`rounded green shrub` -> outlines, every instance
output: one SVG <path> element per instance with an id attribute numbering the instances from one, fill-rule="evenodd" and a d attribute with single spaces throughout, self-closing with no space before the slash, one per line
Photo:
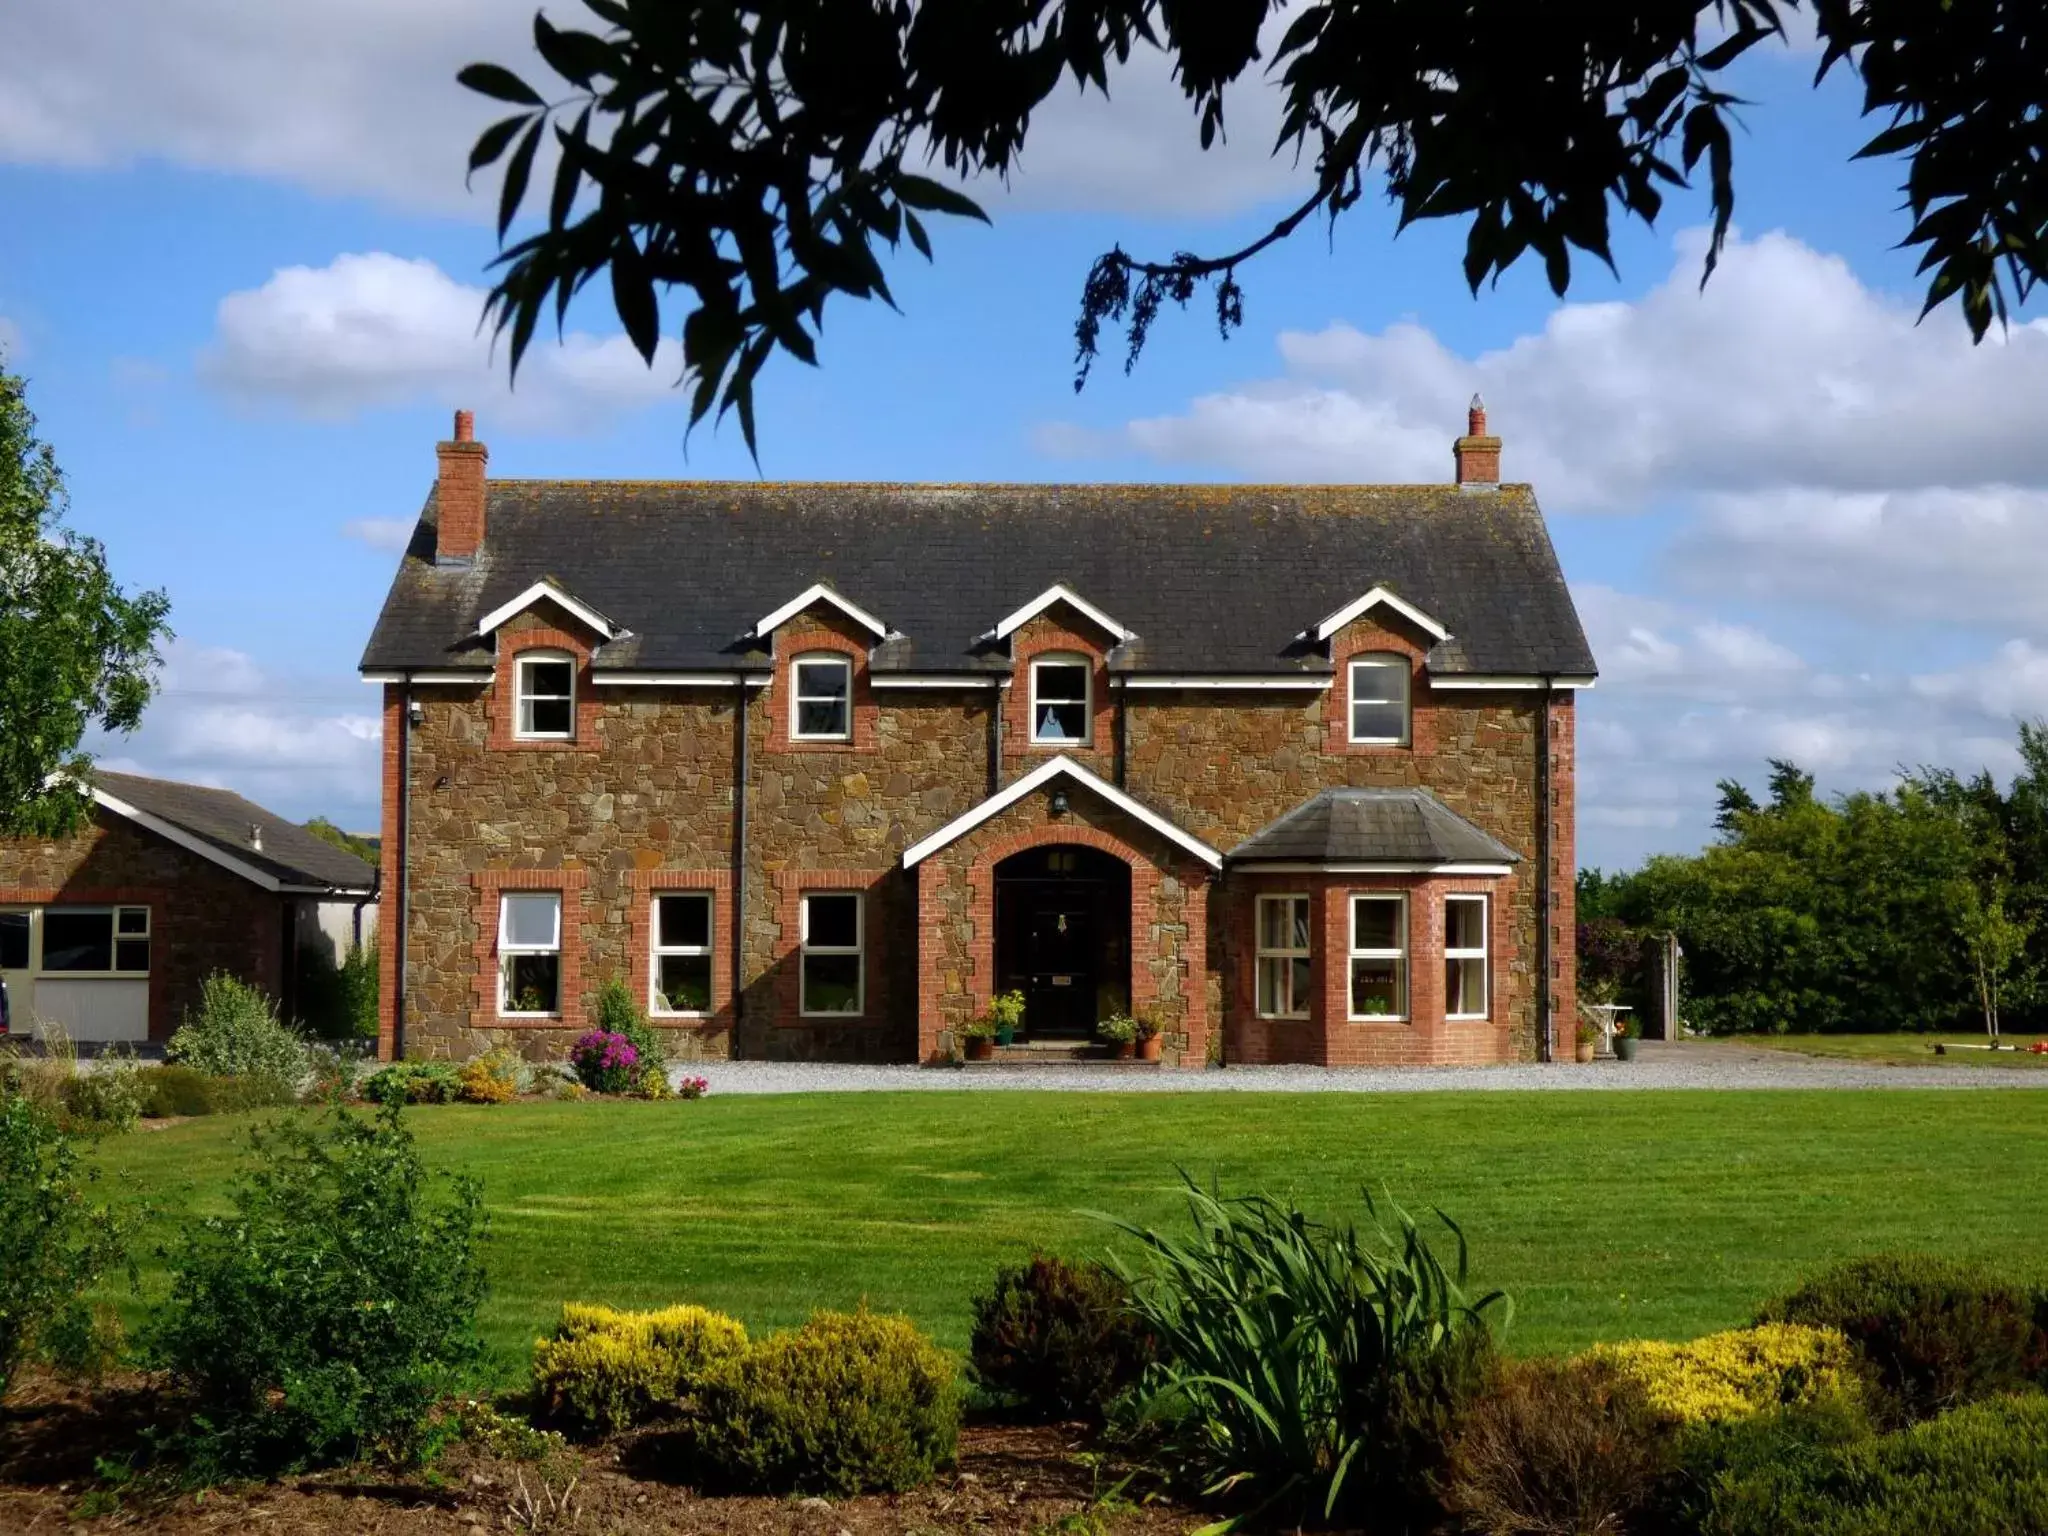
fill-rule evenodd
<path id="1" fill-rule="evenodd" d="M 188 1012 L 184 1023 L 169 1039 L 166 1049 L 169 1060 L 215 1076 L 271 1078 L 295 1091 L 310 1070 L 306 1044 L 295 1031 L 279 1020 L 273 1001 L 258 989 L 223 971 L 209 974 L 202 983 L 199 1007 Z"/>
<path id="2" fill-rule="evenodd" d="M 217 1077 L 188 1066 L 170 1065 L 143 1069 L 138 1075 L 141 1116 L 148 1118 L 181 1118 L 275 1107 L 294 1103 L 295 1096 L 287 1085 L 270 1077 Z"/>
<path id="3" fill-rule="evenodd" d="M 1976 1265 L 1925 1255 L 1881 1254 L 1851 1260 L 1822 1271 L 1760 1309 L 1756 1321 L 1793 1323 L 1839 1331 L 1866 1363 L 1883 1395 L 1879 1413 L 1890 1423 L 1912 1422 L 1984 1397 L 2025 1387 L 2038 1367 L 2042 1344 L 2032 1293 Z"/>
<path id="4" fill-rule="evenodd" d="M 2028 1394 L 1987 1398 L 1891 1434 L 1826 1443 L 1778 1444 L 1771 1455 L 1722 1470 L 1711 1481 L 1690 1528 L 1706 1536 L 1934 1536 L 2037 1536 L 2048 1529 L 2048 1397 Z"/>
<path id="5" fill-rule="evenodd" d="M 1683 1424 L 1741 1417 L 1774 1407 L 1836 1394 L 1861 1395 L 1865 1383 L 1847 1339 L 1834 1329 L 1791 1323 L 1765 1323 L 1747 1329 L 1731 1330 L 1680 1343 L 1658 1340 L 1637 1340 L 1596 1345 L 1587 1355 L 1639 1384 L 1652 1407 L 1671 1422 Z"/>
<path id="6" fill-rule="evenodd" d="M 866 1491 L 897 1492 L 920 1486 L 954 1458 L 961 1410 L 955 1363 L 905 1319 L 862 1312 L 818 1312 L 801 1327 L 756 1343 L 706 1373 L 686 1437 L 694 1475 L 709 1485 L 743 1491 L 851 1495 Z"/>
<path id="7" fill-rule="evenodd" d="M 553 1336 L 534 1343 L 533 1388 L 536 1404 L 548 1419 L 584 1433 L 613 1433 L 660 1416 L 693 1392 L 708 1368 L 744 1350 L 748 1342 L 740 1322 L 702 1307 L 685 1305 L 654 1311 L 629 1312 L 575 1302 L 565 1304 Z"/>
<path id="8" fill-rule="evenodd" d="M 1104 1264 L 1075 1262 L 1036 1252 L 1024 1264 L 999 1270 L 990 1293 L 975 1298 L 969 1361 L 977 1384 L 1023 1419 L 1046 1421 L 1079 1419 L 1101 1422 L 1109 1403 L 1137 1384 L 1156 1353 L 1154 1338 L 1131 1311 L 1129 1286 Z"/>
<path id="9" fill-rule="evenodd" d="M 174 1403 L 184 1410 L 163 1441 L 191 1481 L 203 1483 L 379 1457 L 405 1463 L 431 1448 L 435 1405 L 460 1385 L 483 1353 L 475 1317 L 486 1287 L 479 1256 L 484 1221 L 474 1183 L 430 1175 L 395 1107 L 370 1120 L 337 1111 L 314 1123 L 296 1118 L 248 1136 L 249 1155 L 230 1191 L 232 1214 L 207 1217 L 187 1228 L 168 1255 L 172 1284 L 145 1337 L 149 1363 L 167 1373 Z"/>

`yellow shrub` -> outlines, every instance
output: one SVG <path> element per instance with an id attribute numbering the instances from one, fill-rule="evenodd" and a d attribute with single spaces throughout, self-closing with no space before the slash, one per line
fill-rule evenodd
<path id="1" fill-rule="evenodd" d="M 1636 1341 L 1596 1346 L 1585 1355 L 1640 1383 L 1655 1411 L 1672 1420 L 1687 1424 L 1740 1418 L 1780 1404 L 1805 1403 L 1839 1393 L 1857 1393 L 1861 1388 L 1848 1339 L 1835 1330 L 1788 1324 L 1768 1324 L 1710 1335 L 1690 1342 Z"/>
<path id="2" fill-rule="evenodd" d="M 533 1365 L 535 1395 L 549 1416 L 570 1425 L 599 1433 L 615 1432 L 654 1416 L 689 1393 L 706 1368 L 746 1348 L 747 1338 L 743 1324 L 699 1306 L 683 1305 L 657 1311 L 629 1312 L 574 1301 L 564 1305 L 553 1338 L 536 1340 Z"/>
<path id="3" fill-rule="evenodd" d="M 462 1102 L 487 1104 L 509 1103 L 517 1096 L 521 1075 L 519 1058 L 513 1053 L 501 1047 L 464 1062 L 457 1072 L 457 1096 Z"/>

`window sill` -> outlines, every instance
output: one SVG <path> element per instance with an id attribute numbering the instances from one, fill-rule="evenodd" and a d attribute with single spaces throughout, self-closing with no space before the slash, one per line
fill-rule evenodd
<path id="1" fill-rule="evenodd" d="M 1355 1024 L 1378 1024 L 1406 1026 L 1413 1021 L 1407 1016 L 1383 1015 L 1348 1015 L 1347 1022 Z"/>
<path id="2" fill-rule="evenodd" d="M 648 1016 L 651 1022 L 662 1023 L 691 1024 L 704 1022 L 712 1017 L 712 1011 L 676 1012 L 650 1010 Z"/>
<path id="3" fill-rule="evenodd" d="M 510 1023 L 539 1023 L 560 1022 L 563 1016 L 558 1012 L 533 1012 L 509 1013 L 501 1011 L 495 1017 Z"/>
<path id="4" fill-rule="evenodd" d="M 1304 1024 L 1313 1022 L 1313 1016 L 1309 1014 L 1300 1014 L 1278 1015 L 1266 1013 L 1255 1013 L 1254 1018 L 1261 1022 L 1273 1023 Z"/>
<path id="5" fill-rule="evenodd" d="M 1492 1022 L 1490 1013 L 1480 1014 L 1446 1015 L 1446 1022 L 1457 1024 L 1480 1024 Z"/>

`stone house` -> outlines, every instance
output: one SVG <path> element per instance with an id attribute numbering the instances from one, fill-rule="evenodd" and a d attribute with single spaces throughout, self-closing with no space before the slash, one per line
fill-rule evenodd
<path id="1" fill-rule="evenodd" d="M 1401 486 L 906 485 L 492 480 L 468 412 L 457 424 L 360 666 L 384 690 L 383 879 L 398 942 L 383 946 L 384 1054 L 461 1055 L 495 1042 L 556 1054 L 587 1024 L 604 979 L 622 976 L 684 1054 L 941 1062 L 996 992 L 1023 991 L 1030 1042 L 1084 1039 L 1101 1016 L 1126 1009 L 1158 1020 L 1171 1062 L 1441 1063 L 1546 1057 L 1573 1017 L 1574 697 L 1596 670 L 1531 489 L 1499 482 L 1500 446 L 1476 401 L 1450 484 Z"/>
<path id="2" fill-rule="evenodd" d="M 208 974 L 223 970 L 271 994 L 287 1019 L 298 1016 L 299 982 L 309 949 L 334 964 L 375 932 L 377 872 L 371 865 L 232 791 L 116 772 L 94 772 L 92 819 L 73 837 L 0 837 L 0 976 L 12 1001 L 12 1032 L 27 1035 L 41 1022 L 58 1024 L 82 1042 L 162 1042 L 176 1029 Z"/>

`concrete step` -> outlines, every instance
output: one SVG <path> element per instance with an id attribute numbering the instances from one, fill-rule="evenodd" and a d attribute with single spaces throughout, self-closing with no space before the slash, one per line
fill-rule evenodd
<path id="1" fill-rule="evenodd" d="M 1085 1066 L 1091 1068 L 1124 1069 L 1155 1069 L 1162 1063 L 1112 1056 L 1094 1042 L 1056 1040 L 1035 1042 L 1020 1042 L 1007 1046 L 997 1046 L 993 1058 L 985 1061 L 969 1061 L 964 1064 L 972 1068 L 1063 1067 Z"/>

